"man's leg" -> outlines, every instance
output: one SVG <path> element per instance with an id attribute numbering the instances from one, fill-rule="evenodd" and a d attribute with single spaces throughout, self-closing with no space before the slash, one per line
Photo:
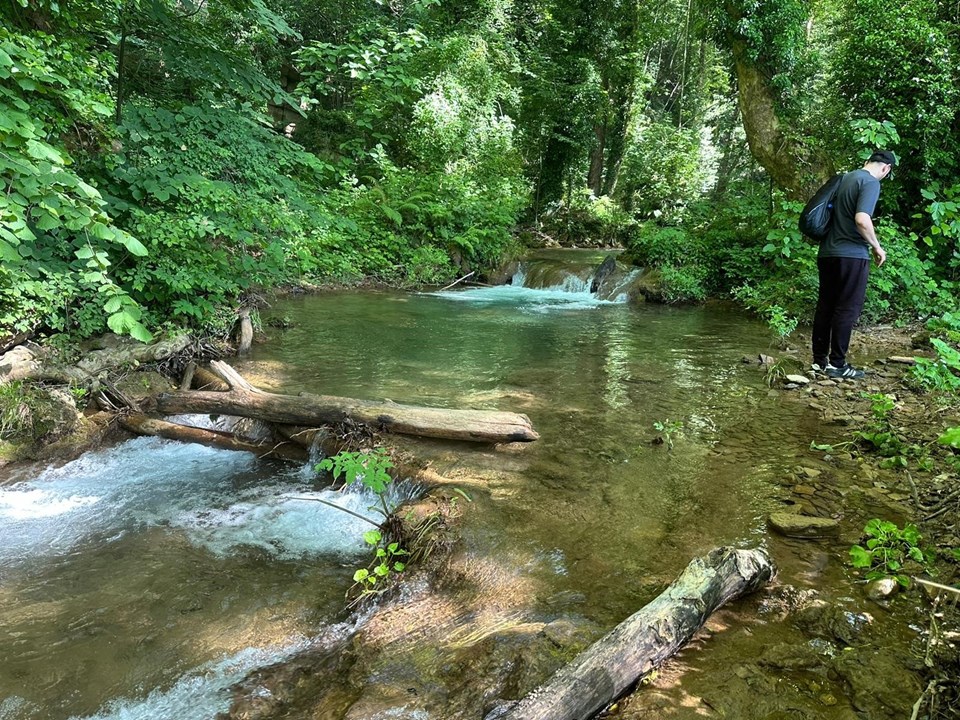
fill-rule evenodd
<path id="1" fill-rule="evenodd" d="M 829 362 L 836 367 L 842 367 L 845 363 L 853 327 L 859 318 L 864 302 L 870 264 L 870 259 L 846 258 L 837 258 L 837 292 L 832 321 Z"/>
<path id="2" fill-rule="evenodd" d="M 817 258 L 819 280 L 818 299 L 813 322 L 812 347 L 813 362 L 822 368 L 826 366 L 831 343 L 831 332 L 839 282 L 838 278 L 839 258 Z"/>

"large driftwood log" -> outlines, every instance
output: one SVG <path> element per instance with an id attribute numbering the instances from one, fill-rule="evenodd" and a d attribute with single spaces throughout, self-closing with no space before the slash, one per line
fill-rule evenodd
<path id="1" fill-rule="evenodd" d="M 663 593 L 586 650 L 574 661 L 557 672 L 547 685 L 535 691 L 504 713 L 491 713 L 487 720 L 497 717 L 503 720 L 587 720 L 675 653 L 699 630 L 711 613 L 730 600 L 757 589 L 774 576 L 775 569 L 769 557 L 761 550 L 739 550 L 723 547 L 714 550 L 705 557 L 694 559 L 677 579 Z"/>
<path id="2" fill-rule="evenodd" d="M 225 378 L 232 389 L 228 392 L 213 392 L 195 391 L 166 393 L 158 396 L 158 409 L 167 414 L 194 413 L 223 414 L 254 418 L 275 423 L 312 426 L 343 421 L 349 419 L 367 424 L 379 430 L 401 434 L 492 443 L 501 442 L 527 442 L 540 438 L 527 416 L 510 412 L 431 408 L 319 395 L 303 394 L 296 396 L 268 393 L 254 387 L 229 365 L 221 361 L 214 361 L 210 366 Z"/>
<path id="3" fill-rule="evenodd" d="M 253 453 L 259 457 L 274 457 L 303 462 L 308 459 L 308 452 L 301 446 L 291 442 L 271 443 L 255 443 L 241 440 L 230 434 L 187 426 L 151 418 L 141 414 L 121 415 L 120 424 L 131 432 L 142 435 L 148 435 L 186 442 L 190 442 L 223 449 L 245 451 Z"/>

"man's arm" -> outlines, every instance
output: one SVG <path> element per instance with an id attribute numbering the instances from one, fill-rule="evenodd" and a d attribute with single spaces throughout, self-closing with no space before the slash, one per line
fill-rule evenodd
<path id="1" fill-rule="evenodd" d="M 875 231 L 871 216 L 865 212 L 857 212 L 855 216 L 855 223 L 860 234 L 867 242 L 870 246 L 876 259 L 878 267 L 884 263 L 886 258 L 886 253 L 880 245 Z"/>

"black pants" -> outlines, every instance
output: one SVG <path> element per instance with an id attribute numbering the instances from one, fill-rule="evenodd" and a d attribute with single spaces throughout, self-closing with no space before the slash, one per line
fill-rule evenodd
<path id="1" fill-rule="evenodd" d="M 844 365 L 853 327 L 859 318 L 864 303 L 870 263 L 869 259 L 837 257 L 818 258 L 819 282 L 818 300 L 813 326 L 812 348 L 814 362 L 821 364 L 828 359 L 833 366 L 840 367 Z"/>

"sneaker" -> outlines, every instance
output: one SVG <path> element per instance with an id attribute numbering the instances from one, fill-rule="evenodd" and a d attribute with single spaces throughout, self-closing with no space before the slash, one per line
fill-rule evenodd
<path id="1" fill-rule="evenodd" d="M 857 369 L 848 364 L 845 364 L 840 367 L 827 366 L 826 372 L 829 377 L 837 379 L 859 379 L 863 378 L 865 374 L 864 371 Z"/>

